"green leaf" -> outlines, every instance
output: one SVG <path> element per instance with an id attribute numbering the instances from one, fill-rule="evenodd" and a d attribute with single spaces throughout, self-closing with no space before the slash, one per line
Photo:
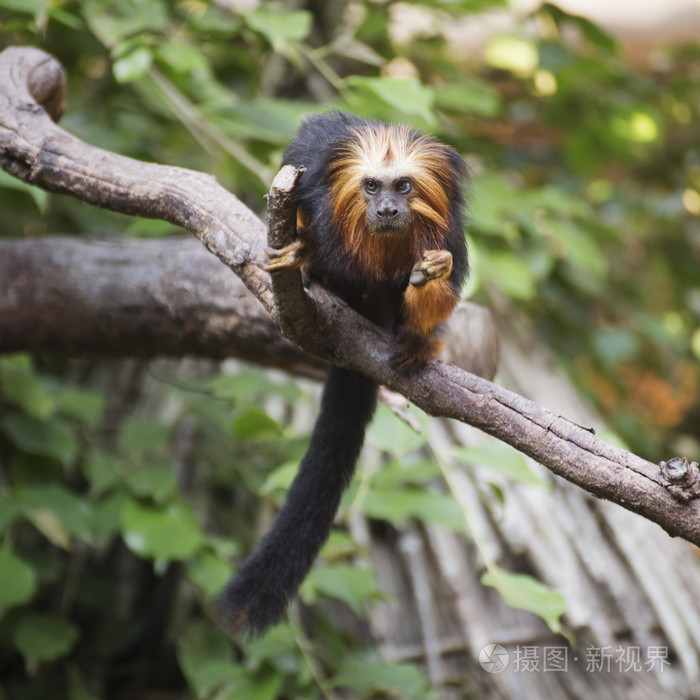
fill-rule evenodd
<path id="1" fill-rule="evenodd" d="M 405 526 L 407 519 L 414 518 L 428 524 L 444 527 L 453 531 L 463 531 L 465 526 L 463 511 L 451 494 L 441 493 L 412 488 L 404 488 L 400 490 L 390 489 L 380 489 L 372 487 L 368 492 L 363 503 L 363 512 L 369 517 L 389 521 L 398 528 Z"/>
<path id="2" fill-rule="evenodd" d="M 314 567 L 302 586 L 301 596 L 307 603 L 313 601 L 317 592 L 343 601 L 349 605 L 356 614 L 361 615 L 363 611 L 363 606 L 377 591 L 371 571 L 344 564 L 326 566 L 318 566 Z"/>
<path id="3" fill-rule="evenodd" d="M 84 463 L 84 472 L 94 492 L 98 493 L 102 493 L 111 489 L 120 483 L 122 479 L 122 475 L 119 467 L 121 460 L 115 456 L 104 452 L 91 452 L 86 457 Z"/>
<path id="4" fill-rule="evenodd" d="M 101 419 L 105 403 L 105 397 L 97 392 L 77 387 L 66 386 L 61 389 L 56 398 L 57 411 L 66 417 L 81 421 L 91 426 L 95 426 Z"/>
<path id="5" fill-rule="evenodd" d="M 62 420 L 55 418 L 43 420 L 30 415 L 10 414 L 0 419 L 0 427 L 12 443 L 20 449 L 32 454 L 55 458 L 65 465 L 71 464 L 74 460 L 78 450 L 78 444 L 72 429 Z"/>
<path id="6" fill-rule="evenodd" d="M 297 386 L 291 382 L 285 382 L 276 381 L 268 375 L 261 371 L 245 371 L 234 374 L 226 374 L 214 376 L 203 383 L 203 388 L 208 391 L 216 398 L 236 401 L 250 406 L 261 397 L 273 395 L 289 401 L 299 400 L 300 392 Z"/>
<path id="7" fill-rule="evenodd" d="M 383 691 L 391 696 L 409 700 L 423 696 L 427 690 L 427 680 L 414 665 L 377 662 L 373 663 L 363 659 L 357 659 L 345 664 L 333 680 L 334 687 L 346 687 L 363 693 L 375 693 Z"/>
<path id="8" fill-rule="evenodd" d="M 184 504 L 176 503 L 160 508 L 131 501 L 126 503 L 122 515 L 122 535 L 129 548 L 141 557 L 167 561 L 187 559 L 195 553 L 202 543 L 202 533 L 198 523 L 191 510 Z"/>
<path id="9" fill-rule="evenodd" d="M 623 362 L 637 356 L 641 349 L 639 340 L 635 334 L 628 330 L 621 328 L 603 328 L 593 332 L 593 345 L 598 356 L 608 367 L 614 367 Z"/>
<path id="10" fill-rule="evenodd" d="M 402 458 L 385 465 L 373 475 L 372 484 L 379 489 L 398 489 L 408 485 L 424 486 L 441 479 L 442 473 L 439 465 L 435 460 L 427 459 L 408 459 Z"/>
<path id="11" fill-rule="evenodd" d="M 298 460 L 295 460 L 286 462 L 271 472 L 267 477 L 260 489 L 259 493 L 262 495 L 269 495 L 277 491 L 287 491 L 298 472 L 300 464 Z"/>
<path id="12" fill-rule="evenodd" d="M 126 38 L 150 32 L 161 32 L 167 29 L 169 18 L 166 4 L 160 0 L 126 0 L 120 3 L 111 3 L 106 6 L 102 0 L 83 0 L 81 7 L 84 16 L 92 32 L 108 47 L 113 47 Z"/>
<path id="13" fill-rule="evenodd" d="M 233 574 L 233 569 L 229 562 L 223 559 L 213 552 L 206 550 L 201 552 L 186 564 L 187 576 L 198 586 L 204 591 L 207 596 L 212 597 L 220 592 L 224 586 Z"/>
<path id="14" fill-rule="evenodd" d="M 6 548 L 0 548 L 0 569 L 2 580 L 0 587 L 0 617 L 9 609 L 29 601 L 35 593 L 37 585 L 36 574 L 33 568 L 22 559 Z"/>
<path id="15" fill-rule="evenodd" d="M 553 216 L 546 218 L 546 225 L 547 233 L 553 235 L 554 246 L 559 249 L 554 252 L 566 260 L 568 264 L 578 267 L 592 274 L 599 279 L 604 278 L 608 273 L 610 265 L 608 259 L 600 248 L 591 232 L 570 222 L 559 220 Z"/>
<path id="16" fill-rule="evenodd" d="M 509 252 L 497 253 L 491 253 L 481 248 L 477 263 L 479 267 L 479 275 L 481 279 L 490 280 L 499 286 L 509 296 L 515 299 L 526 300 L 534 299 L 537 293 L 537 288 L 534 275 L 528 263 Z"/>
<path id="17" fill-rule="evenodd" d="M 121 529 L 121 518 L 124 507 L 131 497 L 126 491 L 121 490 L 117 490 L 108 494 L 94 503 L 90 523 L 90 529 L 98 544 L 104 545 L 109 538 L 119 533 Z"/>
<path id="18" fill-rule="evenodd" d="M 547 624 L 553 632 L 562 632 L 560 617 L 566 610 L 566 604 L 563 595 L 529 575 L 512 573 L 503 570 L 497 567 L 492 567 L 481 576 L 481 584 L 495 588 L 500 593 L 506 603 L 511 607 L 529 611 L 541 617 Z"/>
<path id="19" fill-rule="evenodd" d="M 58 617 L 35 613 L 22 615 L 14 629 L 13 636 L 13 643 L 28 663 L 33 664 L 55 660 L 69 653 L 77 641 L 79 634 L 78 629 L 70 623 Z"/>
<path id="20" fill-rule="evenodd" d="M 90 691 L 88 684 L 81 674 L 79 670 L 72 666 L 67 667 L 68 700 L 99 700 L 99 698 Z"/>
<path id="21" fill-rule="evenodd" d="M 202 622 L 195 622 L 189 626 L 186 632 L 180 636 L 177 646 L 177 656 L 179 665 L 189 684 L 196 692 L 198 697 L 207 697 L 214 688 L 220 684 L 237 680 L 240 676 L 241 669 L 235 665 L 231 646 L 227 639 L 210 625 Z"/>
<path id="22" fill-rule="evenodd" d="M 411 429 L 407 424 L 397 418 L 386 406 L 380 405 L 367 432 L 367 441 L 378 449 L 387 452 L 398 460 L 411 451 L 421 448 L 425 443 L 425 437 Z"/>
<path id="23" fill-rule="evenodd" d="M 11 356 L 0 358 L 0 391 L 5 398 L 19 407 L 29 414 L 41 419 L 47 418 L 53 413 L 55 406 L 55 401 L 48 388 L 34 370 L 31 358 L 23 353 Z"/>
<path id="24" fill-rule="evenodd" d="M 249 644 L 246 649 L 247 655 L 250 659 L 256 662 L 267 661 L 274 661 L 291 653 L 296 654 L 298 650 L 295 630 L 288 624 L 282 623 L 272 628 L 264 637 L 257 639 Z"/>
<path id="25" fill-rule="evenodd" d="M 166 447 L 170 440 L 172 431 L 171 427 L 152 420 L 133 419 L 125 423 L 120 434 L 119 440 L 120 448 L 128 452 L 145 452 L 158 450 Z"/>
<path id="26" fill-rule="evenodd" d="M 157 502 L 162 503 L 177 492 L 177 482 L 174 470 L 174 466 L 170 461 L 164 460 L 137 466 L 126 472 L 124 482 L 134 495 L 142 497 L 149 497 Z"/>
<path id="27" fill-rule="evenodd" d="M 134 81 L 144 76 L 151 66 L 154 57 L 148 48 L 141 46 L 128 53 L 114 62 L 113 67 L 113 73 L 117 82 L 122 83 L 126 83 Z"/>
<path id="28" fill-rule="evenodd" d="M 551 487 L 550 483 L 533 472 L 528 465 L 523 455 L 511 447 L 502 443 L 491 443 L 470 447 L 455 447 L 453 451 L 454 456 L 464 465 L 482 467 L 499 474 L 509 479 L 520 483 L 542 487 L 549 490 Z"/>
<path id="29" fill-rule="evenodd" d="M 0 494 L 0 533 L 10 525 L 15 520 L 21 515 L 22 511 L 20 506 L 15 502 Z"/>
<path id="30" fill-rule="evenodd" d="M 347 83 L 355 90 L 370 92 L 374 98 L 384 102 L 405 115 L 415 115 L 420 117 L 430 124 L 436 121 L 432 110 L 435 102 L 435 93 L 433 89 L 414 80 L 374 77 L 350 76 Z"/>
<path id="31" fill-rule="evenodd" d="M 39 213 L 43 215 L 47 213 L 49 200 L 49 193 L 35 186 L 26 183 L 12 176 L 3 170 L 0 170 L 0 188 L 10 189 L 26 193 L 31 197 Z M 20 3 L 24 3 L 24 0 L 19 0 Z"/>
<path id="32" fill-rule="evenodd" d="M 539 64 L 539 55 L 537 47 L 531 40 L 512 36 L 500 36 L 492 39 L 488 42 L 484 50 L 484 58 L 486 62 L 497 68 L 509 71 L 521 77 L 529 77 L 534 73 Z"/>
<path id="33" fill-rule="evenodd" d="M 47 9 L 46 2 L 41 0 L 2 0 L 0 3 L 0 7 L 12 11 L 35 15 L 45 11 Z"/>
<path id="34" fill-rule="evenodd" d="M 245 22 L 252 29 L 265 36 L 276 51 L 283 52 L 289 42 L 302 41 L 307 37 L 312 27 L 313 17 L 311 13 L 305 10 L 297 11 L 291 11 L 275 10 L 267 8 L 259 8 L 245 16 Z"/>
<path id="35" fill-rule="evenodd" d="M 208 76 L 210 73 L 209 61 L 205 53 L 198 47 L 182 44 L 161 44 L 155 50 L 157 58 L 178 73 L 188 76 L 194 73 Z"/>
<path id="36" fill-rule="evenodd" d="M 472 113 L 482 116 L 491 117 L 497 116 L 502 111 L 500 94 L 486 82 L 471 78 L 464 78 L 461 82 L 444 85 L 436 88 L 436 108 L 442 110 L 459 114 Z"/>
<path id="37" fill-rule="evenodd" d="M 46 484 L 26 485 L 18 487 L 15 494 L 15 502 L 20 505 L 28 518 L 51 542 L 65 549 L 69 547 L 70 536 L 85 538 L 90 535 L 90 523 L 92 510 L 88 502 L 58 484 Z"/>
<path id="38" fill-rule="evenodd" d="M 281 434 L 281 428 L 279 424 L 266 413 L 263 409 L 256 406 L 251 406 L 235 418 L 232 425 L 232 431 L 234 436 L 237 440 L 258 439 L 263 439 Z"/>

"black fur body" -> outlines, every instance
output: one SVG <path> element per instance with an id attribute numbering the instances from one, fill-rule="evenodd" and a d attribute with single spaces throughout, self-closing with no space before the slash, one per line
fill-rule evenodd
<path id="1" fill-rule="evenodd" d="M 373 322 L 398 332 L 397 366 L 422 364 L 436 354 L 439 345 L 433 332 L 455 305 L 467 270 L 467 254 L 463 228 L 463 185 L 467 168 L 458 153 L 414 131 L 339 113 L 308 119 L 284 154 L 284 163 L 305 168 L 296 192 L 299 215 L 299 234 L 304 243 L 304 271 Z M 328 535 L 343 491 L 351 479 L 364 439 L 364 432 L 375 410 L 377 385 L 363 375 L 332 367 L 325 386 L 319 414 L 306 455 L 274 525 L 220 596 L 219 607 L 226 628 L 235 634 L 258 635 L 278 621 L 309 570 Z M 423 253 L 439 253 L 436 264 L 426 263 Z"/>

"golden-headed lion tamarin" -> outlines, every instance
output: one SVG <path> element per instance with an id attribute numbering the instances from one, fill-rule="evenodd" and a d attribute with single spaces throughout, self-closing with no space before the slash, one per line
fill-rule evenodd
<path id="1" fill-rule="evenodd" d="M 413 372 L 438 353 L 440 345 L 434 333 L 455 307 L 467 269 L 467 253 L 463 225 L 463 186 L 468 173 L 464 161 L 452 148 L 405 126 L 393 126 L 340 113 L 308 118 L 284 154 L 284 163 L 305 168 L 297 190 L 299 243 L 272 255 L 269 268 L 304 264 L 308 274 L 375 323 L 396 330 L 397 346 L 392 360 L 399 371 Z M 329 372 L 318 417 L 309 445 L 283 507 L 266 536 L 219 597 L 219 607 L 228 631 L 258 635 L 279 620 L 328 536 L 343 491 L 352 476 L 376 402 L 376 383 L 358 373 L 334 367 Z"/>

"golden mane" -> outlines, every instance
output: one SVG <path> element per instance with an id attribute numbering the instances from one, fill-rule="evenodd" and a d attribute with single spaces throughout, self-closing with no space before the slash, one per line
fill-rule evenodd
<path id="1" fill-rule="evenodd" d="M 415 262 L 421 250 L 440 248 L 449 224 L 450 199 L 455 196 L 449 149 L 433 139 L 423 136 L 404 125 L 369 124 L 352 130 L 351 137 L 340 145 L 328 169 L 331 191 L 334 223 L 357 262 L 360 272 L 365 270 L 386 279 L 402 274 L 406 265 Z M 371 178 L 390 179 L 408 178 L 413 186 L 408 205 L 414 214 L 411 229 L 407 234 L 382 235 L 373 233 L 367 226 L 365 198 L 363 192 L 363 183 Z"/>

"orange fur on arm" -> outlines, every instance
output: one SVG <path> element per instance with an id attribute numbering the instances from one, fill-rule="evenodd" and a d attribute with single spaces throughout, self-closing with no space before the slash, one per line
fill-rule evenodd
<path id="1" fill-rule="evenodd" d="M 447 277 L 432 280 L 419 287 L 409 284 L 404 293 L 402 310 L 403 322 L 398 331 L 399 346 L 394 356 L 396 365 L 409 373 L 418 369 L 431 359 L 437 356 L 440 351 L 442 344 L 434 333 L 436 327 L 448 317 L 459 300 L 459 293 Z"/>
<path id="2" fill-rule="evenodd" d="M 424 286 L 418 287 L 409 284 L 404 294 L 403 304 L 404 326 L 409 330 L 424 335 L 428 335 L 449 316 L 459 300 L 459 294 L 447 276 L 427 282 Z"/>

